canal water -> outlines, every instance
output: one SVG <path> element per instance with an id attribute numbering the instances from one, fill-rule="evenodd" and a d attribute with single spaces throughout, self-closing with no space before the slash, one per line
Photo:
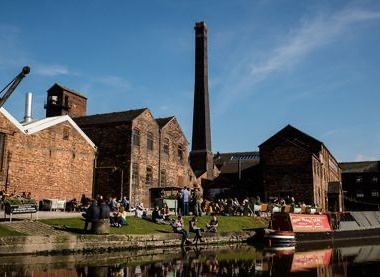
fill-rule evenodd
<path id="1" fill-rule="evenodd" d="M 75 255 L 47 256 L 0 256 L 0 276 L 115 276 L 309 276 L 380 276 L 380 243 L 370 242 L 364 245 L 325 246 L 319 245 L 314 246 L 290 247 L 267 248 L 262 246 L 236 245 L 227 246 L 189 247 L 185 249 L 175 248 L 125 252 L 98 253 Z"/>

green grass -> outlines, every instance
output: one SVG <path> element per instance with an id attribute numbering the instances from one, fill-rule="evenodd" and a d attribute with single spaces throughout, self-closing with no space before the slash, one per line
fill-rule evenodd
<path id="1" fill-rule="evenodd" d="M 127 217 L 128 225 L 121 228 L 111 228 L 111 234 L 151 234 L 163 232 L 172 232 L 172 229 L 170 225 L 164 225 L 156 224 L 150 221 L 134 217 Z M 264 227 L 266 223 L 253 217 L 236 216 L 224 217 L 220 216 L 218 219 L 219 223 L 218 232 L 234 232 Z M 64 218 L 60 219 L 56 219 L 40 220 L 44 223 L 50 225 L 57 225 L 61 226 L 64 225 L 70 228 L 67 229 L 78 230 L 83 229 L 84 221 L 79 218 Z M 210 216 L 203 216 L 198 218 L 198 226 L 202 228 L 210 221 Z M 188 223 L 191 218 L 189 215 L 188 217 L 184 217 L 185 227 L 188 231 Z"/>
<path id="2" fill-rule="evenodd" d="M 0 237 L 11 236 L 22 236 L 25 234 L 12 230 L 11 230 L 3 226 L 0 226 Z"/>

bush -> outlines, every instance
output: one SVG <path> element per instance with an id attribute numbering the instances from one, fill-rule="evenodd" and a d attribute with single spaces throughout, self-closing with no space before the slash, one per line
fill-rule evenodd
<path id="1" fill-rule="evenodd" d="M 32 199 L 18 198 L 10 198 L 3 201 L 4 204 L 13 205 L 32 204 L 37 204 L 36 200 Z"/>

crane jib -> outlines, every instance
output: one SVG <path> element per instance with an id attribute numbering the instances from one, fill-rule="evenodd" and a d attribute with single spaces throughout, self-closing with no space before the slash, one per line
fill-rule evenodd
<path id="1" fill-rule="evenodd" d="M 1 108 L 22 80 L 25 76 L 27 74 L 30 72 L 30 67 L 26 66 L 25 66 L 19 74 L 7 85 L 5 87 L 0 93 L 5 93 L 1 96 L 0 94 L 0 108 Z"/>

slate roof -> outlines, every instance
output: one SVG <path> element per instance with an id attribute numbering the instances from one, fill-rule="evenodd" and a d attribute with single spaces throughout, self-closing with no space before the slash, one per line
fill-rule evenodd
<path id="1" fill-rule="evenodd" d="M 274 141 L 274 140 L 283 138 L 284 139 L 290 140 L 294 143 L 306 146 L 308 144 L 315 145 L 319 147 L 324 144 L 322 142 L 307 134 L 296 128 L 291 125 L 288 125 L 282 129 L 278 132 L 262 143 L 259 147 L 269 142 Z"/>
<path id="2" fill-rule="evenodd" d="M 157 118 L 155 119 L 160 128 L 162 128 L 171 121 L 174 117 L 175 116 L 170 116 L 172 117 L 162 118 Z"/>
<path id="3" fill-rule="evenodd" d="M 260 163 L 260 156 L 258 151 L 252 151 L 250 152 L 238 152 L 222 153 L 218 153 L 214 155 L 214 162 L 221 172 L 221 174 L 229 174 L 238 173 L 239 169 L 239 159 L 240 161 L 240 169 L 241 171 L 257 165 Z"/>
<path id="4" fill-rule="evenodd" d="M 101 114 L 79 117 L 74 118 L 74 120 L 77 124 L 81 126 L 86 125 L 101 124 L 110 123 L 125 122 L 129 122 L 133 120 L 147 110 L 147 107 L 142 109 L 130 110 L 121 112 L 117 112 Z"/>
<path id="5" fill-rule="evenodd" d="M 87 99 L 87 97 L 86 97 L 81 93 L 73 90 L 69 88 L 64 86 L 57 83 L 55 83 L 48 91 L 48 92 L 53 89 L 53 88 L 57 86 L 62 89 L 70 92 L 83 98 Z"/>
<path id="6" fill-rule="evenodd" d="M 380 161 L 363 161 L 361 162 L 345 162 L 339 163 L 340 166 L 342 170 L 342 173 L 354 173 L 373 172 L 379 172 L 380 168 Z"/>

